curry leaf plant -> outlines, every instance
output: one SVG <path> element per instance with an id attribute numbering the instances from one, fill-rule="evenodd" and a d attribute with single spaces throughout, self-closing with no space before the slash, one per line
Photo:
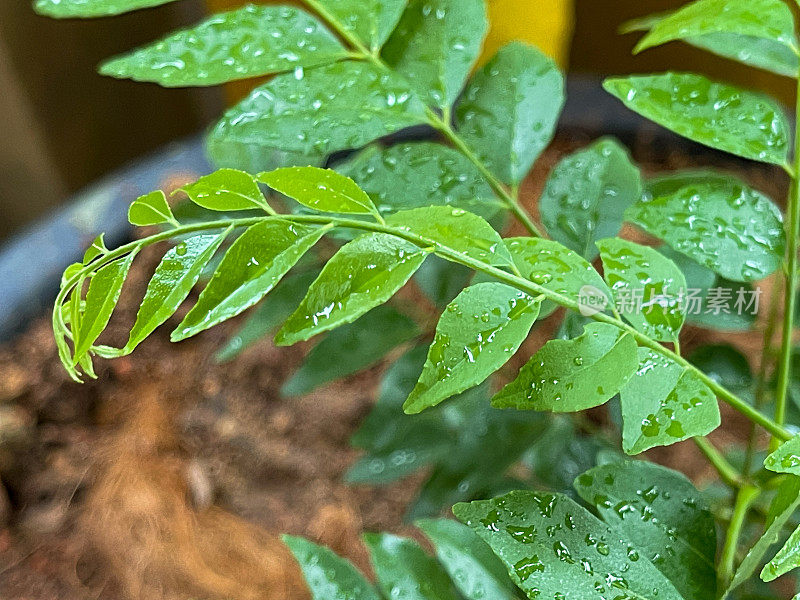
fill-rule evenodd
<path id="1" fill-rule="evenodd" d="M 374 364 L 402 345 L 414 344 L 387 374 L 376 409 L 353 439 L 367 454 L 347 474 L 352 482 L 390 482 L 428 465 L 434 467 L 410 516 L 428 516 L 453 503 L 457 519 L 419 522 L 437 551 L 435 559 L 412 540 L 382 533 L 365 536 L 377 582 L 371 584 L 344 559 L 303 539 L 287 538 L 315 598 L 520 598 L 651 600 L 774 597 L 754 582 L 770 582 L 800 565 L 800 532 L 790 533 L 799 503 L 800 447 L 788 422 L 800 226 L 800 148 L 780 104 L 762 94 L 683 72 L 610 78 L 604 87 L 632 110 L 697 143 L 784 170 L 792 182 L 785 213 L 763 193 L 728 173 L 693 170 L 646 179 L 621 144 L 609 137 L 562 159 L 546 180 L 537 221 L 520 200 L 519 187 L 553 137 L 564 101 L 564 78 L 552 61 L 532 46 L 512 42 L 479 67 L 479 52 L 488 27 L 484 0 L 306 0 L 299 9 L 270 5 L 227 12 L 101 66 L 103 74 L 174 86 L 209 85 L 262 75 L 273 76 L 223 116 L 208 135 L 207 149 L 219 169 L 178 190 L 197 210 L 178 210 L 159 189 L 132 203 L 130 223 L 155 228 L 133 242 L 109 250 L 101 237 L 64 274 L 52 316 L 60 360 L 74 380 L 94 376 L 93 359 L 126 356 L 163 324 L 177 343 L 253 309 L 224 358 L 267 332 L 282 346 L 324 336 L 284 392 L 299 393 Z M 629 29 L 648 31 L 636 51 L 680 40 L 752 66 L 796 78 L 798 47 L 791 7 L 780 0 L 698 0 L 672 13 L 638 21 Z M 711 347 L 683 356 L 680 335 L 687 323 L 712 328 L 750 328 L 755 319 L 723 319 L 733 303 L 759 297 L 754 285 L 770 275 L 780 280 L 785 305 L 768 311 L 762 370 L 753 377 L 744 358 Z M 680 473 L 625 457 L 692 438 L 728 490 L 713 504 Z M 146 248 L 169 245 L 148 284 L 127 341 L 104 335 L 134 261 Z M 57 17 L 112 15 L 165 2 L 124 0 L 37 0 L 37 11 Z M 720 401 L 752 423 L 743 459 L 723 454 L 705 437 L 721 424 Z M 573 461 L 564 428 L 596 433 L 588 465 Z M 546 318 L 563 319 L 558 338 L 531 349 L 529 332 Z M 651 236 L 645 245 L 620 237 L 625 222 Z M 607 406 L 611 427 L 601 427 L 583 411 Z M 756 466 L 762 432 L 772 440 L 764 468 Z M 420 126 L 428 127 L 425 142 L 394 134 Z M 525 236 L 504 237 L 508 217 L 516 219 Z M 778 328 L 783 338 L 772 366 L 772 332 Z M 417 290 L 429 297 L 431 311 L 421 310 Z"/>

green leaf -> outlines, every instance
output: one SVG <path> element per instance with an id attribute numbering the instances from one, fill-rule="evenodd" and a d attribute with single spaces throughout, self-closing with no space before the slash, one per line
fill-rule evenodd
<path id="1" fill-rule="evenodd" d="M 780 210 L 764 195 L 732 177 L 707 171 L 681 173 L 648 181 L 643 199 L 626 211 L 626 219 L 666 242 L 675 250 L 684 254 L 718 274 L 732 281 L 753 281 L 765 278 L 781 266 L 785 249 L 785 237 Z"/>
<path id="2" fill-rule="evenodd" d="M 761 572 L 760 577 L 763 581 L 768 582 L 772 581 L 796 568 L 800 567 L 800 527 L 798 527 L 790 536 L 784 545 L 773 558 L 764 567 Z"/>
<path id="3" fill-rule="evenodd" d="M 719 33 L 742 35 L 777 42 L 789 48 L 797 48 L 797 42 L 794 32 L 795 26 L 790 8 L 782 0 L 697 0 L 657 22 L 636 47 L 634 53 L 672 41 Z"/>
<path id="4" fill-rule="evenodd" d="M 108 61 L 100 67 L 100 74 L 116 77 L 156 83 L 167 87 L 210 86 L 232 81 L 316 66 L 347 58 L 349 53 L 330 32 L 308 13 L 290 6 L 257 6 L 249 4 L 238 10 L 217 14 L 196 26 L 176 32 L 159 41 Z"/>
<path id="5" fill-rule="evenodd" d="M 640 600 L 683 600 L 677 590 L 638 550 L 636 544 L 623 537 L 619 531 L 610 528 L 565 495 L 531 492 L 512 492 L 503 497 L 453 506 L 453 513 L 482 537 L 506 566 L 513 581 L 532 598 L 636 598 Z"/>
<path id="6" fill-rule="evenodd" d="M 85 308 L 78 329 L 75 333 L 74 366 L 83 358 L 106 327 L 117 303 L 128 272 L 137 252 L 133 251 L 125 257 L 109 263 L 100 268 L 92 278 L 86 295 Z"/>
<path id="7" fill-rule="evenodd" d="M 427 104 L 444 109 L 450 107 L 459 95 L 469 74 L 479 55 L 482 43 L 488 31 L 488 22 L 484 0 L 411 0 L 383 50 L 383 58 L 390 67 L 408 80 L 421 95 Z"/>
<path id="8" fill-rule="evenodd" d="M 64 271 L 62 275 L 61 280 L 60 287 L 62 288 L 83 269 L 85 265 L 81 262 L 76 262 L 69 265 Z"/>
<path id="9" fill-rule="evenodd" d="M 536 160 L 552 140 L 565 99 L 564 78 L 553 61 L 535 48 L 515 41 L 501 49 L 493 59 L 474 75 L 456 109 L 456 123 L 459 134 L 476 151 L 493 173 L 505 183 L 516 184 L 523 180 Z"/>
<path id="10" fill-rule="evenodd" d="M 698 600 L 715 600 L 717 582 L 715 564 L 717 545 L 715 523 L 708 505 L 694 485 L 682 474 L 658 465 L 641 461 L 626 461 L 597 467 L 578 477 L 575 482 L 575 489 L 585 501 L 595 506 L 602 519 L 636 543 L 638 550 L 671 581 L 684 598 Z"/>
<path id="11" fill-rule="evenodd" d="M 518 377 L 499 392 L 491 401 L 494 407 L 559 412 L 577 412 L 603 404 L 619 392 L 637 369 L 637 345 L 632 335 L 622 331 L 615 326 L 602 323 L 590 323 L 585 328 L 583 335 L 573 340 L 551 340 L 522 368 Z"/>
<path id="12" fill-rule="evenodd" d="M 349 561 L 338 556 L 329 549 L 312 543 L 302 538 L 285 535 L 282 539 L 292 552 L 299 564 L 312 595 L 312 600 L 380 600 L 379 596 L 374 589 L 364 578 Z"/>
<path id="13" fill-rule="evenodd" d="M 457 595 L 447 574 L 439 564 L 431 557 L 413 540 L 384 533 L 382 534 L 365 534 L 364 539 L 370 551 L 371 561 L 380 587 L 386 598 L 401 598 L 405 600 L 457 600 Z"/>
<path id="14" fill-rule="evenodd" d="M 796 475 L 800 475 L 800 436 L 797 436 L 784 443 L 776 450 L 769 455 L 764 462 L 765 467 L 773 472 L 782 473 L 790 473 Z"/>
<path id="15" fill-rule="evenodd" d="M 247 155 L 256 149 L 261 153 L 272 151 L 288 152 L 294 155 L 295 164 L 301 164 L 298 156 L 321 157 L 340 150 L 359 148 L 381 137 L 405 128 L 427 122 L 425 107 L 410 91 L 407 83 L 398 76 L 366 62 L 345 61 L 304 71 L 280 75 L 256 89 L 244 100 L 228 111 L 212 131 L 208 140 L 208 150 L 215 160 L 234 155 Z"/>
<path id="16" fill-rule="evenodd" d="M 516 600 L 518 597 L 516 588 L 510 580 L 503 565 L 481 538 L 468 527 L 458 522 L 448 519 L 421 520 L 416 524 L 429 539 L 435 548 L 438 559 L 448 573 L 459 590 L 467 600 Z"/>
<path id="17" fill-rule="evenodd" d="M 641 173 L 632 162 L 628 151 L 614 139 L 604 139 L 562 160 L 551 173 L 540 201 L 540 210 L 543 223 L 553 238 L 591 261 L 597 256 L 595 242 L 600 239 L 617 235 L 621 229 L 625 210 L 641 197 L 642 189 Z"/>
<path id="18" fill-rule="evenodd" d="M 55 18 L 88 18 L 112 16 L 135 10 L 166 4 L 175 0 L 36 0 L 34 7 L 35 11 L 39 14 Z"/>
<path id="19" fill-rule="evenodd" d="M 406 6 L 406 0 L 319 0 L 319 4 L 339 22 L 344 30 L 354 35 L 369 49 L 374 52 L 380 49 L 395 28 Z"/>
<path id="20" fill-rule="evenodd" d="M 128 219 L 131 224 L 139 226 L 157 225 L 165 223 L 176 223 L 176 222 L 163 191 L 158 190 L 146 195 L 140 197 L 130 205 L 128 213 Z"/>
<path id="21" fill-rule="evenodd" d="M 295 396 L 306 394 L 323 384 L 350 375 L 378 362 L 397 346 L 419 335 L 419 329 L 408 317 L 387 306 L 379 306 L 353 323 L 334 330 L 309 352 L 300 368 L 281 389 L 282 395 Z"/>
<path id="22" fill-rule="evenodd" d="M 606 281 L 613 292 L 616 306 L 621 315 L 639 331 L 658 341 L 673 341 L 677 338 L 685 319 L 684 299 L 687 289 L 685 277 L 675 264 L 654 249 L 616 238 L 598 241 Z"/>
<path id="23" fill-rule="evenodd" d="M 262 221 L 250 227 L 233 243 L 224 256 L 207 286 L 200 295 L 197 302 L 170 336 L 173 342 L 181 341 L 237 315 L 255 304 L 268 293 L 312 246 L 327 232 L 327 228 L 300 225 L 281 220 Z"/>
<path id="24" fill-rule="evenodd" d="M 659 124 L 693 141 L 749 159 L 781 165 L 787 164 L 791 137 L 788 122 L 780 107 L 770 98 L 729 85 L 713 82 L 699 75 L 682 73 L 665 73 L 665 74 L 606 79 L 604 86 L 607 91 L 621 100 L 630 109 Z"/>
<path id="25" fill-rule="evenodd" d="M 432 142 L 413 142 L 387 147 L 371 146 L 347 161 L 335 166 L 338 171 L 350 177 L 368 194 L 383 214 L 435 205 L 445 205 L 463 209 L 489 220 L 501 211 L 501 206 L 485 179 L 471 162 L 457 150 Z"/>
<path id="26" fill-rule="evenodd" d="M 205 267 L 230 232 L 230 228 L 221 234 L 209 235 L 198 235 L 187 239 L 168 251 L 159 264 L 149 283 L 125 348 L 126 353 L 132 352 L 134 348 L 172 315 L 187 297 L 199 278 Z"/>
<path id="27" fill-rule="evenodd" d="M 435 244 L 445 246 L 470 258 L 495 266 L 511 266 L 512 258 L 501 237 L 485 220 L 462 209 L 446 206 L 430 206 L 395 213 L 387 218 L 387 224 L 413 233 Z"/>
<path id="28" fill-rule="evenodd" d="M 423 264 L 414 277 L 416 284 L 438 309 L 444 309 L 468 284 L 474 273 L 468 268 L 445 260 L 438 257 L 431 257 Z"/>
<path id="29" fill-rule="evenodd" d="M 666 446 L 695 436 L 705 436 L 720 425 L 720 414 L 716 398 L 709 388 L 691 371 L 661 354 L 646 348 L 639 348 L 639 368 L 621 392 L 623 423 L 623 448 L 626 453 L 634 455 L 656 446 Z"/>
<path id="30" fill-rule="evenodd" d="M 394 236 L 378 233 L 364 235 L 347 244 L 326 264 L 319 277 L 312 285 L 300 306 L 286 322 L 276 336 L 276 344 L 281 345 L 291 345 L 355 320 L 362 315 L 391 298 L 411 277 L 425 259 L 429 252 Z"/>
<path id="31" fill-rule="evenodd" d="M 85 252 L 82 261 L 83 265 L 87 265 L 97 258 L 106 254 L 110 251 L 106 247 L 104 239 L 105 233 L 102 233 L 94 239 L 92 243 Z"/>
<path id="32" fill-rule="evenodd" d="M 467 288 L 448 306 L 437 325 L 435 338 L 429 350 L 426 364 L 417 384 L 404 405 L 405 413 L 414 414 L 436 405 L 448 398 L 481 383 L 510 359 L 526 338 L 539 313 L 539 303 L 520 291 L 500 283 L 482 283 Z"/>
<path id="33" fill-rule="evenodd" d="M 751 395 L 754 380 L 748 359 L 733 346 L 722 344 L 713 344 L 700 347 L 694 350 L 689 357 L 690 362 L 697 367 L 712 379 L 741 397 Z"/>
<path id="34" fill-rule="evenodd" d="M 257 179 L 279 192 L 314 210 L 332 213 L 367 214 L 376 214 L 377 210 L 369 197 L 353 180 L 332 170 L 313 167 L 288 167 L 268 173 L 260 173 Z"/>
<path id="35" fill-rule="evenodd" d="M 233 211 L 264 208 L 268 205 L 254 177 L 242 171 L 225 168 L 203 177 L 193 183 L 183 186 L 180 190 L 187 194 L 191 201 L 204 208 L 214 211 Z"/>

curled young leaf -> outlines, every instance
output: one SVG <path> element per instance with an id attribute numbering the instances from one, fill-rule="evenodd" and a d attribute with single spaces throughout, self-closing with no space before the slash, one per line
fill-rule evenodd
<path id="1" fill-rule="evenodd" d="M 175 0 L 36 0 L 33 7 L 39 14 L 55 18 L 90 18 L 112 16 L 140 9 L 166 4 Z"/>
<path id="2" fill-rule="evenodd" d="M 128 211 L 128 219 L 131 224 L 139 226 L 159 225 L 165 223 L 176 223 L 176 222 L 163 191 L 158 190 L 140 197 L 131 204 Z"/>
<path id="3" fill-rule="evenodd" d="M 225 168 L 214 172 L 180 188 L 195 204 L 213 211 L 232 211 L 262 208 L 267 206 L 266 201 L 254 177 L 247 173 L 234 169 Z"/>

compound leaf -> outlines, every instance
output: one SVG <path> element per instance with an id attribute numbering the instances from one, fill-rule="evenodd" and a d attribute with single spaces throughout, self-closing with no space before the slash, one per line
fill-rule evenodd
<path id="1" fill-rule="evenodd" d="M 90 18 L 112 16 L 140 9 L 162 5 L 175 0 L 36 0 L 34 7 L 35 11 L 39 14 L 55 18 Z"/>
<path id="2" fill-rule="evenodd" d="M 767 457 L 764 462 L 765 467 L 773 472 L 782 473 L 790 473 L 796 475 L 800 475 L 800 436 L 797 436 L 784 443 Z"/>
<path id="3" fill-rule="evenodd" d="M 353 34 L 373 52 L 379 50 L 389 37 L 401 17 L 406 6 L 406 0 L 319 0 L 319 4 L 340 23 L 344 30 Z"/>
<path id="4" fill-rule="evenodd" d="M 247 173 L 235 169 L 223 168 L 199 179 L 193 183 L 183 186 L 180 190 L 187 194 L 191 201 L 204 208 L 215 211 L 234 211 L 261 208 L 266 207 L 266 201 L 254 177 Z"/>
<path id="5" fill-rule="evenodd" d="M 128 213 L 128 219 L 131 224 L 139 226 L 157 225 L 165 223 L 175 223 L 175 220 L 163 191 L 158 190 L 140 197 L 130 205 Z"/>

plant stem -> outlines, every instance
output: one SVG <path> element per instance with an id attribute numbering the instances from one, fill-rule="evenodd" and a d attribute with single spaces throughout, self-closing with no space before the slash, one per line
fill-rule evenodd
<path id="1" fill-rule="evenodd" d="M 727 460 L 710 442 L 706 437 L 695 437 L 693 440 L 698 448 L 709 461 L 716 470 L 723 481 L 730 487 L 737 489 L 742 485 L 742 477 L 732 465 Z"/>
<path id="2" fill-rule="evenodd" d="M 756 487 L 745 485 L 738 491 L 733 512 L 720 558 L 719 575 L 721 589 L 727 589 L 734 573 L 735 561 L 739 538 L 748 513 L 751 506 L 760 494 L 760 490 Z"/>

